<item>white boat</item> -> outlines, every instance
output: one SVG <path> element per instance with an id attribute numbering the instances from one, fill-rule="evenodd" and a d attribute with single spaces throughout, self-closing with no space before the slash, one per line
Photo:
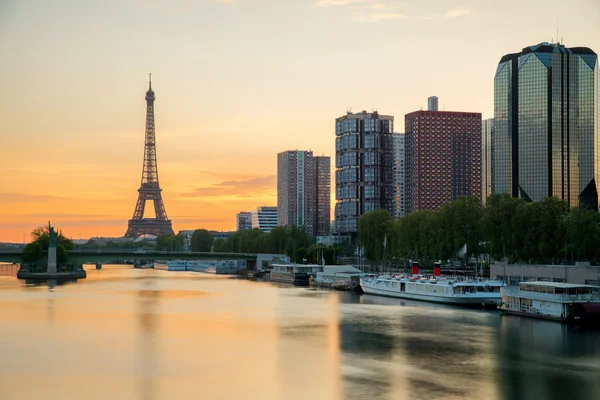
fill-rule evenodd
<path id="1" fill-rule="evenodd" d="M 501 288 L 502 298 L 501 308 L 504 312 L 572 323 L 600 323 L 600 287 L 596 286 L 556 282 L 528 281 L 530 282 L 520 282 L 518 286 Z"/>
<path id="2" fill-rule="evenodd" d="M 167 262 L 168 271 L 186 271 L 210 273 L 219 275 L 230 274 L 237 274 L 242 267 L 238 265 L 236 261 L 226 262 L 222 263 L 214 261 L 195 261 L 176 260 Z"/>
<path id="3" fill-rule="evenodd" d="M 368 294 L 431 302 L 459 305 L 472 306 L 497 307 L 501 301 L 500 289 L 505 286 L 505 282 L 479 279 L 469 280 L 465 278 L 458 278 L 452 279 L 435 277 L 428 277 L 421 275 L 404 276 L 400 275 L 381 275 L 361 278 L 360 285 L 364 293 Z"/>

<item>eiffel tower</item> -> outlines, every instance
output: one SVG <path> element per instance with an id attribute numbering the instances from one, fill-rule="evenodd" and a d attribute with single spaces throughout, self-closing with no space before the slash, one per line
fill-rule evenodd
<path id="1" fill-rule="evenodd" d="M 160 184 L 159 186 L 156 152 L 154 112 L 154 108 L 155 94 L 151 87 L 151 73 L 150 76 L 149 89 L 146 93 L 145 99 L 147 103 L 144 158 L 142 174 L 141 185 L 138 190 L 139 194 L 136 206 L 132 218 L 128 222 L 128 229 L 124 237 L 135 238 L 144 235 L 173 235 L 172 222 L 168 219 L 162 198 Z M 155 214 L 155 218 L 144 218 L 145 205 L 147 200 L 152 200 L 154 204 Z"/>

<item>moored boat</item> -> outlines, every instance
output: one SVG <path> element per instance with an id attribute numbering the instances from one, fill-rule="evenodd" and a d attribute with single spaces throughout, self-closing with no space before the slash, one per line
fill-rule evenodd
<path id="1" fill-rule="evenodd" d="M 386 275 L 372 276 L 361 278 L 360 285 L 365 294 L 376 295 L 431 302 L 467 306 L 496 307 L 500 305 L 501 297 L 500 289 L 505 286 L 505 282 L 480 279 L 454 278 L 441 278 L 439 267 L 434 268 L 434 276 L 419 275 L 417 268 L 413 267 L 413 275 Z"/>
<path id="2" fill-rule="evenodd" d="M 316 273 L 322 268 L 317 265 L 278 264 L 273 264 L 270 274 L 270 281 L 275 282 L 291 284 L 298 286 L 309 286 L 309 277 Z"/>
<path id="3" fill-rule="evenodd" d="M 600 287 L 596 286 L 557 282 L 531 281 L 527 282 L 520 282 L 518 286 L 501 288 L 502 300 L 501 309 L 507 313 L 516 314 L 577 324 L 600 324 Z"/>

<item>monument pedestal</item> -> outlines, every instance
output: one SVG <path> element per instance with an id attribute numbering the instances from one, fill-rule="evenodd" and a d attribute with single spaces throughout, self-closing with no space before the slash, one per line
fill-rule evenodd
<path id="1" fill-rule="evenodd" d="M 48 250 L 48 254 L 47 273 L 50 274 L 56 274 L 57 272 L 57 256 L 56 247 L 49 247 Z"/>

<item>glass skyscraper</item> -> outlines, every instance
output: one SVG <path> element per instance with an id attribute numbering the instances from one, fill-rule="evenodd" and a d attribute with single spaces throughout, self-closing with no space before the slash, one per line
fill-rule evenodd
<path id="1" fill-rule="evenodd" d="M 394 158 L 392 133 L 394 120 L 393 116 L 380 115 L 376 112 L 369 113 L 364 110 L 360 113 L 351 113 L 336 119 L 336 194 L 335 217 L 335 233 L 353 235 L 357 232 L 357 220 L 363 214 L 379 208 L 385 209 L 394 215 L 395 206 L 394 195 Z"/>
<path id="2" fill-rule="evenodd" d="M 584 203 L 597 211 L 598 205 L 597 181 L 600 177 L 600 121 L 599 70 L 596 53 L 586 47 L 566 48 L 562 43 L 543 43 L 525 48 L 519 53 L 505 55 L 499 62 L 494 79 L 494 167 L 493 188 L 495 192 L 508 194 L 514 197 L 521 197 L 529 201 L 538 201 L 550 196 L 555 196 L 565 200 L 572 206 Z"/>

